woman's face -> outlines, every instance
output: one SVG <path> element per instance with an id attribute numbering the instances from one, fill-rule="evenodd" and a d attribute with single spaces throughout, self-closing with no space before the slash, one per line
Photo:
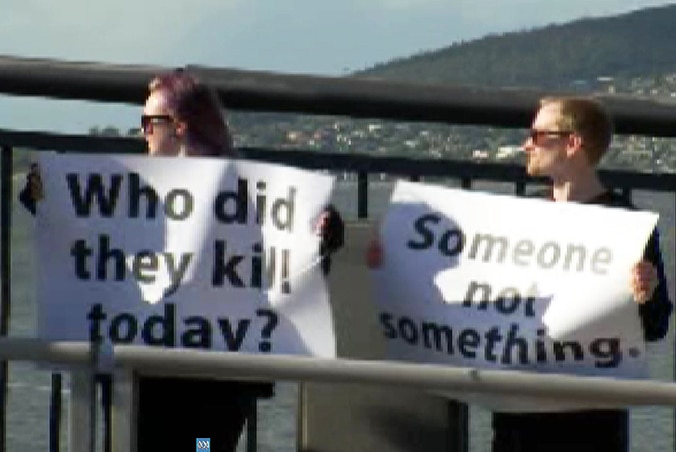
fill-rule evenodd
<path id="1" fill-rule="evenodd" d="M 175 156 L 179 155 L 181 147 L 181 143 L 177 133 L 177 123 L 171 114 L 163 94 L 160 90 L 152 91 L 147 100 L 143 109 L 142 124 L 142 131 L 148 147 L 148 151 L 151 156 Z"/>

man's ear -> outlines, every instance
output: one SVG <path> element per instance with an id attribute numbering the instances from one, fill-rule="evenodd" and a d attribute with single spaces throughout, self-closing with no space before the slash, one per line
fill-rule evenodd
<path id="1" fill-rule="evenodd" d="M 567 155 L 570 157 L 579 152 L 584 152 L 583 147 L 583 138 L 579 135 L 575 133 L 571 133 L 568 138 L 567 149 Z"/>

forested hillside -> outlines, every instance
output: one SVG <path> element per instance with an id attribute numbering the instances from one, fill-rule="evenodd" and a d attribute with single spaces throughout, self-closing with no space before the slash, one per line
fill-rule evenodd
<path id="1" fill-rule="evenodd" d="M 355 74 L 405 80 L 440 83 L 473 84 L 493 86 L 564 87 L 572 83 L 604 76 L 623 77 L 644 76 L 676 72 L 676 4 L 663 7 L 651 8 L 613 17 L 580 20 L 560 25 L 552 25 L 538 29 L 490 36 L 466 43 L 457 43 L 445 48 L 381 64 Z"/>

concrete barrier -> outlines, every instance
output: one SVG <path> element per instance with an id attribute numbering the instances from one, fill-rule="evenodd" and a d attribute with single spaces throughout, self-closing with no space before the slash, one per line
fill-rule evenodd
<path id="1" fill-rule="evenodd" d="M 457 451 L 464 440 L 458 421 L 462 421 L 462 409 L 458 414 L 458 406 L 445 399 L 420 391 L 389 386 L 380 387 L 349 384 L 325 384 L 307 383 L 300 386 L 298 449 L 305 452 L 386 451 Z M 345 246 L 335 257 L 329 281 L 339 356 L 360 359 L 382 359 L 385 345 L 373 306 L 368 270 L 364 262 L 366 246 L 373 233 L 373 225 L 365 222 L 347 224 Z"/>

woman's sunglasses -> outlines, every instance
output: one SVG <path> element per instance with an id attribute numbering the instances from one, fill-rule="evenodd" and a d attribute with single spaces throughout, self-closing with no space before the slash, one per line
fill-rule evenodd
<path id="1" fill-rule="evenodd" d="M 141 116 L 141 129 L 144 134 L 149 134 L 153 133 L 153 126 L 157 124 L 164 123 L 173 122 L 173 117 L 169 115 L 145 115 L 145 114 Z"/>

